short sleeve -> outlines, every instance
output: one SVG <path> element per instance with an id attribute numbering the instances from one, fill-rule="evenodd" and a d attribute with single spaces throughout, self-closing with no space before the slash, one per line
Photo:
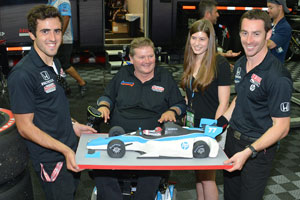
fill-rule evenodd
<path id="1" fill-rule="evenodd" d="M 230 66 L 228 62 L 225 57 L 219 56 L 217 58 L 217 75 L 218 85 L 221 86 L 226 86 L 231 85 L 231 75 Z"/>
<path id="2" fill-rule="evenodd" d="M 59 11 L 62 16 L 72 16 L 71 11 L 71 6 L 69 2 L 64 2 L 58 6 L 58 9 Z"/>
<path id="3" fill-rule="evenodd" d="M 31 80 L 25 72 L 21 71 L 17 71 L 13 73 L 8 77 L 8 88 L 10 99 L 11 109 L 13 113 L 23 114 L 26 113 L 33 113 L 34 111 L 35 106 L 34 101 L 35 97 L 34 92 L 34 85 Z"/>
<path id="4" fill-rule="evenodd" d="M 291 36 L 291 31 L 292 31 L 290 26 L 283 26 L 277 29 L 275 29 L 275 34 L 272 34 L 271 38 L 269 39 L 271 40 L 279 47 L 283 46 L 287 43 L 289 43 Z"/>
<path id="5" fill-rule="evenodd" d="M 272 117 L 286 117 L 290 116 L 290 102 L 293 88 L 291 79 L 290 79 L 286 77 L 280 77 L 275 80 L 271 85 L 269 92 L 269 107 L 270 113 Z"/>

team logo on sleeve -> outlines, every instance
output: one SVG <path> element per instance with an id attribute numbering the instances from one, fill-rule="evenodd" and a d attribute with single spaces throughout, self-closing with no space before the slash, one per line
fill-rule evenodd
<path id="1" fill-rule="evenodd" d="M 235 83 L 239 83 L 241 78 L 241 74 L 240 76 L 241 71 L 241 67 L 238 67 L 236 72 L 234 81 Z"/>
<path id="2" fill-rule="evenodd" d="M 290 103 L 288 102 L 284 102 L 280 104 L 280 110 L 283 112 L 289 112 L 290 110 Z"/>
<path id="3" fill-rule="evenodd" d="M 134 86 L 134 82 L 125 82 L 124 79 L 121 83 L 121 85 L 125 86 L 129 86 L 133 87 Z"/>
<path id="4" fill-rule="evenodd" d="M 153 85 L 151 89 L 153 90 L 151 91 L 159 92 L 163 92 L 164 90 L 164 88 L 160 86 Z"/>

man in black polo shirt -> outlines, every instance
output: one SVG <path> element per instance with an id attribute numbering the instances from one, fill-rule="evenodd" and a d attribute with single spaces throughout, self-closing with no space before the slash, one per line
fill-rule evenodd
<path id="1" fill-rule="evenodd" d="M 234 75 L 235 87 L 237 94 L 224 116 L 229 121 L 230 127 L 228 130 L 225 147 L 225 151 L 229 158 L 224 164 L 233 164 L 232 168 L 224 172 L 224 195 L 225 199 L 235 200 L 238 199 L 245 200 L 262 199 L 262 198 L 275 154 L 276 150 L 277 141 L 285 137 L 288 133 L 290 125 L 290 101 L 292 93 L 292 82 L 290 74 L 280 61 L 267 49 L 267 42 L 272 35 L 271 24 L 271 20 L 267 13 L 259 10 L 252 10 L 243 14 L 240 23 L 240 32 L 241 42 L 245 52 L 245 56 L 241 57 L 235 64 L 234 69 Z"/>
<path id="2" fill-rule="evenodd" d="M 27 17 L 28 22 L 29 34 L 33 42 L 33 46 L 30 51 L 12 70 L 8 78 L 8 85 L 12 109 L 20 135 L 25 138 L 34 169 L 39 177 L 46 195 L 46 199 L 64 199 L 69 200 L 74 198 L 76 187 L 79 181 L 79 173 L 74 173 L 80 171 L 75 160 L 75 152 L 77 145 L 77 137 L 85 132 L 89 133 L 97 131 L 89 127 L 78 123 L 72 124 L 69 109 L 68 101 L 60 84 L 62 70 L 59 62 L 53 58 L 56 54 L 62 39 L 62 19 L 57 9 L 51 6 L 41 5 L 31 9 Z"/>
<path id="3" fill-rule="evenodd" d="M 138 128 L 145 129 L 153 129 L 162 123 L 168 121 L 176 121 L 176 116 L 184 114 L 186 108 L 185 101 L 180 92 L 178 87 L 171 74 L 165 69 L 155 65 L 155 61 L 154 46 L 151 40 L 146 38 L 137 38 L 132 41 L 129 54 L 132 65 L 127 66 L 123 66 L 111 81 L 105 90 L 104 95 L 99 98 L 97 103 L 106 123 L 109 118 L 111 126 L 120 126 L 124 128 L 126 132 L 136 131 Z M 97 188 L 98 200 L 121 200 L 123 199 L 117 179 L 121 171 L 97 171 L 95 180 Z M 159 184 L 160 178 L 160 172 L 139 171 L 137 190 L 135 195 L 135 199 L 154 200 Z"/>

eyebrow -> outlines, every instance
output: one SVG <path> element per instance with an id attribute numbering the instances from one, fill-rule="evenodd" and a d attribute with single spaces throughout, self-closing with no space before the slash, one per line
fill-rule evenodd
<path id="1" fill-rule="evenodd" d="M 46 28 L 42 29 L 39 31 L 50 31 L 52 29 Z M 54 29 L 54 31 L 61 30 L 63 29 L 60 28 L 56 28 L 58 29 Z"/>
<path id="2" fill-rule="evenodd" d="M 39 30 L 41 31 L 49 31 L 51 29 L 49 29 L 44 28 L 44 29 Z"/>

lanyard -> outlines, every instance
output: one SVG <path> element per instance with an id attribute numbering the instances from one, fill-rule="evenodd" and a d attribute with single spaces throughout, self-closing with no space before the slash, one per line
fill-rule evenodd
<path id="1" fill-rule="evenodd" d="M 190 97 L 192 97 L 190 101 L 190 105 L 188 106 L 192 107 L 192 99 L 193 99 L 195 94 L 193 89 L 192 86 L 192 82 L 193 76 L 190 80 L 190 88 L 192 92 L 192 96 Z"/>
<path id="2" fill-rule="evenodd" d="M 54 182 L 56 179 L 63 165 L 63 162 L 58 162 L 56 165 L 56 166 L 51 175 L 51 178 L 48 174 L 44 169 L 44 167 L 42 163 L 40 163 L 41 169 L 41 179 L 46 182 Z"/>

